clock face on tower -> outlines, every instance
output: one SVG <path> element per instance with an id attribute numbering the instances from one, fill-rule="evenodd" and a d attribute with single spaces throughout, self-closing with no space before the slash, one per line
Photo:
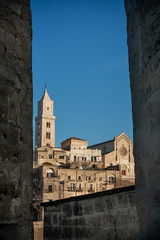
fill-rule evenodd
<path id="1" fill-rule="evenodd" d="M 119 151 L 120 155 L 123 157 L 127 155 L 127 149 L 123 146 L 122 146 Z"/>

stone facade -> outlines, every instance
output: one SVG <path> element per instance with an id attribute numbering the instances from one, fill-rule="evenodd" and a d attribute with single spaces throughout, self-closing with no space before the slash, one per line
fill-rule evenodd
<path id="1" fill-rule="evenodd" d="M 134 133 L 134 155 L 135 159 L 136 181 L 137 202 L 137 206 L 140 223 L 140 239 L 160 239 L 160 133 L 160 55 L 160 4 L 158 0 L 145 0 L 147 1 L 139 0 L 126 0 L 125 3 L 127 18 L 128 49 L 129 53 L 129 65 L 132 100 L 132 105 Z"/>
<path id="2" fill-rule="evenodd" d="M 34 204 L 35 208 L 42 202 L 53 201 L 71 197 L 94 193 L 115 188 L 133 185 L 135 180 L 134 169 L 134 159 L 132 151 L 132 142 L 124 132 L 109 142 L 101 143 L 88 147 L 88 142 L 80 138 L 74 137 L 67 139 L 61 143 L 61 148 L 51 147 L 53 144 L 51 140 L 49 147 L 44 139 L 42 147 L 37 147 L 34 153 Z M 48 137 L 45 132 L 49 130 L 45 127 L 42 127 L 40 136 Z M 52 103 L 45 87 L 45 91 L 41 101 L 43 102 L 47 93 L 48 102 Z M 51 117 L 47 119 L 48 124 L 50 119 L 52 119 L 53 112 L 51 108 L 46 113 Z M 42 211 L 36 211 L 36 208 L 34 213 L 38 212 L 38 219 L 40 220 L 44 217 Z M 36 134 L 39 130 L 39 119 L 36 118 Z M 51 128 L 54 132 L 56 130 Z M 40 206 L 38 210 L 41 210 Z"/>
<path id="3" fill-rule="evenodd" d="M 32 135 L 32 32 L 31 23 L 30 0 L 19 1 L 21 0 L 1 0 L 0 3 L 0 122 L 0 178 L 0 239 L 8 240 L 11 239 L 21 240 L 19 239 L 27 240 L 32 239 L 32 173 L 33 169 L 32 164 L 32 150 L 33 146 Z"/>
<path id="4" fill-rule="evenodd" d="M 123 188 L 110 190 L 111 191 L 100 192 L 93 194 L 68 199 L 60 200 L 53 202 L 43 203 L 44 211 L 44 240 L 57 239 L 55 240 L 61 239 L 84 240 L 88 239 L 92 240 L 103 239 L 116 240 L 114 239 L 123 240 L 137 240 L 139 231 L 138 226 L 138 221 L 136 205 L 136 197 L 135 193 L 134 186 L 133 186 Z"/>

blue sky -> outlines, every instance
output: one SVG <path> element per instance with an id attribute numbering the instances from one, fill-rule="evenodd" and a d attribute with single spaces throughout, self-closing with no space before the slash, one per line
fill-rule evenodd
<path id="1" fill-rule="evenodd" d="M 56 117 L 56 146 L 60 146 L 60 143 L 67 138 L 74 136 L 82 138 L 88 141 L 90 145 L 112 139 L 123 131 L 132 139 L 132 126 L 131 103 L 128 63 L 127 36 L 126 31 L 126 18 L 123 0 L 77 0 L 73 1 L 69 0 L 31 0 L 33 31 L 33 86 L 34 118 L 37 113 L 37 102 L 42 96 L 46 82 L 49 95 L 54 101 L 54 113 Z M 35 124 L 33 118 L 33 126 L 35 130 Z"/>

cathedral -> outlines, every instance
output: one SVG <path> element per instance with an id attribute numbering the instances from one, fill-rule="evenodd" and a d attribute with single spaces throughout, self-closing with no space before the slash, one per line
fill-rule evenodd
<path id="1" fill-rule="evenodd" d="M 50 98 L 47 91 L 46 86 L 44 93 L 41 99 L 38 103 L 38 115 L 35 119 L 36 124 L 35 131 L 35 147 L 33 163 L 33 182 L 34 190 L 33 194 L 34 198 L 34 207 L 35 211 L 34 216 L 34 220 L 43 219 L 40 203 L 50 201 L 72 197 L 87 194 L 92 194 L 96 192 L 132 185 L 135 183 L 133 148 L 131 140 L 124 132 L 108 141 L 89 146 L 87 141 L 74 136 L 63 141 L 60 148 L 55 147 L 55 117 L 53 113 L 54 103 Z"/>

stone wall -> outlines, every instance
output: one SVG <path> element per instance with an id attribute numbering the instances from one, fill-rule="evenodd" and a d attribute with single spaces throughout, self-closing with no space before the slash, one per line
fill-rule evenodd
<path id="1" fill-rule="evenodd" d="M 43 240 L 43 221 L 35 221 L 37 222 L 33 222 L 34 232 L 34 240 Z"/>
<path id="2" fill-rule="evenodd" d="M 135 193 L 134 186 L 106 191 L 88 195 L 70 198 L 41 204 L 44 206 L 44 240 L 57 239 L 70 239 L 74 240 L 83 239 L 95 239 L 93 240 L 102 239 L 106 239 L 113 240 L 111 239 L 125 240 L 132 239 L 134 240 L 138 238 L 138 223 L 136 207 L 136 198 Z"/>
<path id="3" fill-rule="evenodd" d="M 25 240 L 32 239 L 32 156 L 32 62 L 31 58 L 32 34 L 31 23 L 30 0 L 1 0 L 0 3 L 0 122 L 1 120 L 0 127 L 0 239 L 14 239 L 18 240 L 21 239 Z"/>
<path id="4" fill-rule="evenodd" d="M 126 0 L 125 3 L 127 18 L 128 49 L 129 53 L 129 63 L 130 79 L 132 98 L 132 105 L 134 133 L 134 153 L 135 161 L 136 181 L 137 205 L 138 213 L 140 221 L 140 239 L 159 239 L 160 233 L 160 7 L 159 0 Z"/>

